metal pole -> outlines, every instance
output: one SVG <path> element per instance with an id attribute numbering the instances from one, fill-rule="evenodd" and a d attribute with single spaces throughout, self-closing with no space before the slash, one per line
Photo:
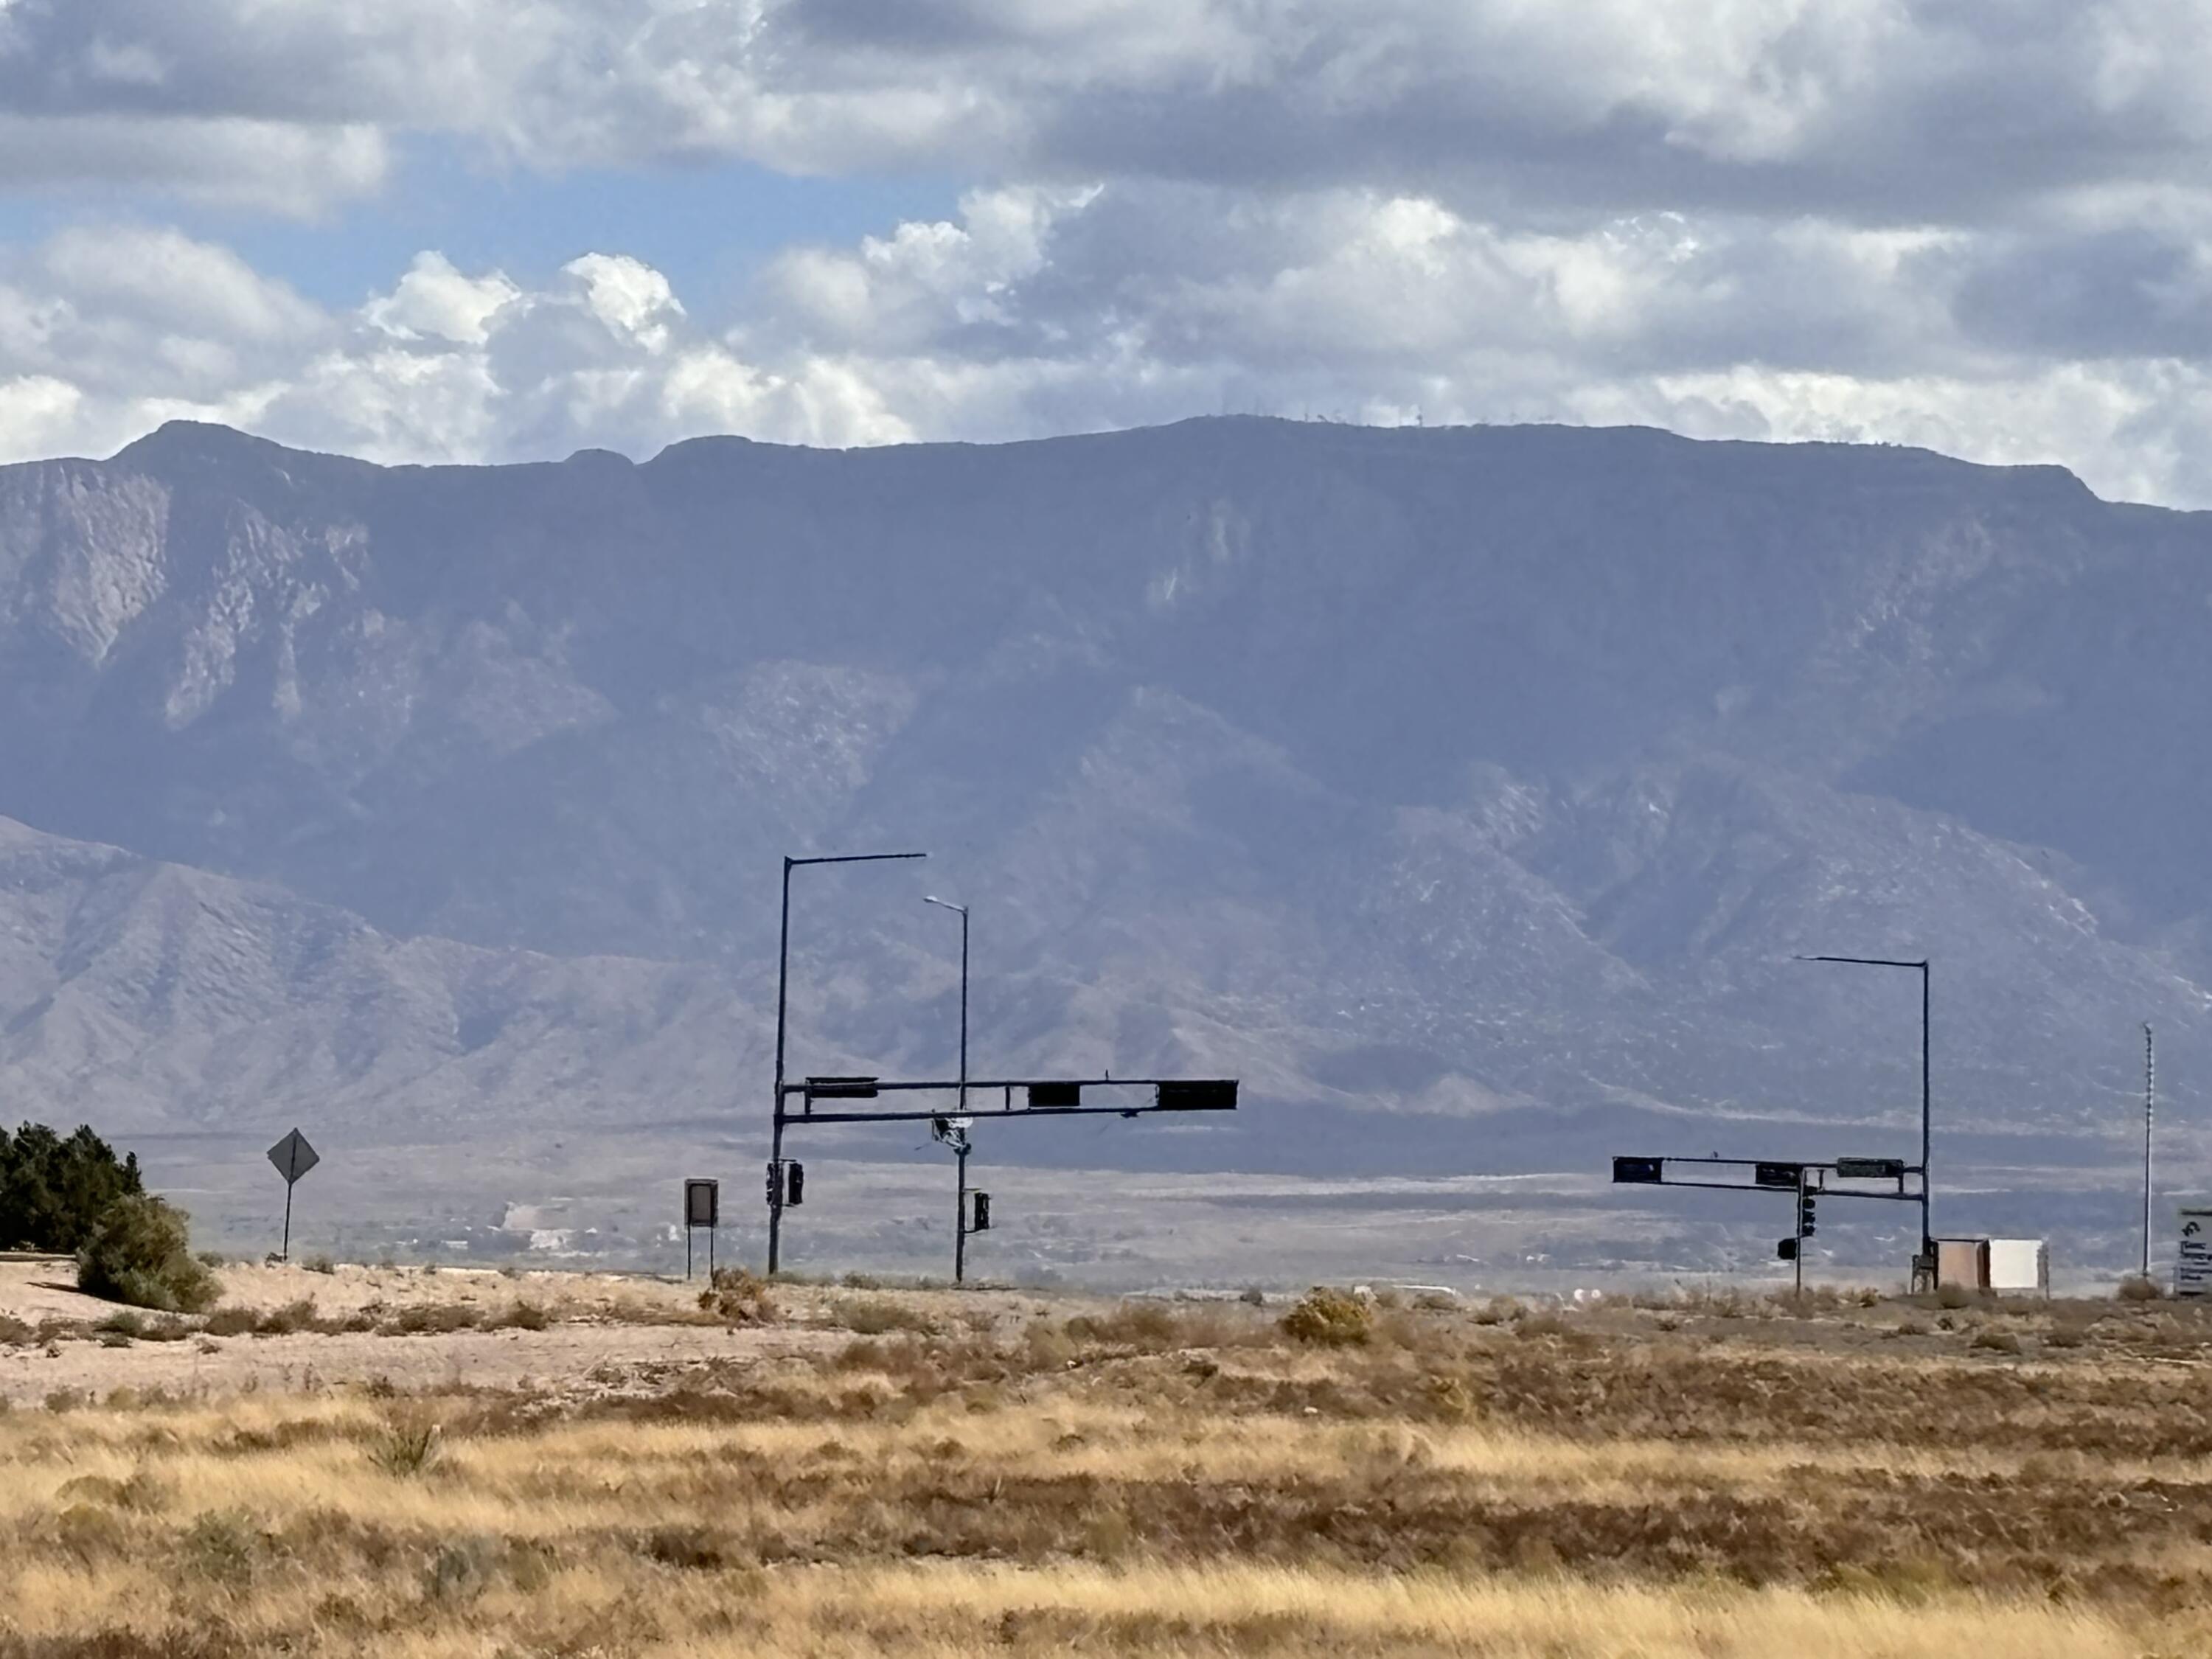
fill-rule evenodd
<path id="1" fill-rule="evenodd" d="M 695 1231 L 688 1221 L 685 1227 L 686 1249 L 686 1281 L 690 1281 L 694 1276 L 693 1249 Z"/>
<path id="2" fill-rule="evenodd" d="M 786 1126 L 785 1098 L 790 883 L 793 868 L 801 866 L 908 860 L 927 858 L 924 853 L 897 853 L 799 857 L 784 856 L 780 932 L 775 1091 L 772 1115 L 771 1162 L 775 1174 L 768 1192 L 769 1207 L 768 1271 L 772 1277 L 779 1269 L 781 1214 L 784 1204 L 784 1179 L 781 1174 L 783 1136 Z"/>
<path id="3" fill-rule="evenodd" d="M 1806 1180 L 1804 1169 L 1800 1165 L 1797 1174 L 1795 1218 L 1792 1227 L 1796 1236 L 1796 1248 L 1793 1253 L 1795 1273 L 1795 1293 L 1801 1297 L 1803 1290 L 1803 1267 L 1805 1249 L 1803 1225 Z"/>
<path id="4" fill-rule="evenodd" d="M 1923 1036 L 1921 1064 L 1923 1090 L 1921 1181 L 1923 1221 L 1922 1255 L 1932 1258 L 1934 1252 L 1932 1229 L 1930 1158 L 1932 1146 L 1932 1120 L 1930 1036 L 1931 1000 L 1929 962 L 1924 959 L 1918 964 L 1923 980 Z"/>
<path id="5" fill-rule="evenodd" d="M 965 1174 L 969 1148 L 964 1139 L 957 1149 L 957 1194 L 955 1278 L 956 1285 L 964 1283 L 964 1253 L 967 1233 L 967 1186 Z"/>
<path id="6" fill-rule="evenodd" d="M 2144 1157 L 2142 1253 L 2142 1276 L 2147 1282 L 2149 1279 L 2153 1207 L 2153 1145 L 2154 1108 L 2154 1053 L 2153 1027 L 2147 1021 L 2143 1025 L 2145 1045 Z"/>
<path id="7" fill-rule="evenodd" d="M 968 1053 L 969 963 L 969 916 L 967 908 L 961 908 L 963 936 L 961 973 L 961 998 L 959 1071 L 960 1086 L 958 1098 L 961 1114 L 966 1114 L 967 1080 L 969 1074 Z"/>
<path id="8" fill-rule="evenodd" d="M 283 1240 L 281 1258 L 289 1261 L 289 1239 L 291 1218 L 294 1182 L 288 1178 L 287 1199 L 283 1227 Z M 296 1153 L 294 1159 L 296 1164 Z"/>
<path id="9" fill-rule="evenodd" d="M 770 1159 L 776 1176 L 770 1189 L 767 1266 L 768 1274 L 772 1277 L 779 1271 L 781 1212 L 783 1194 L 781 1170 L 785 1109 L 785 1076 L 790 879 L 794 860 L 788 854 L 783 858 L 775 1079 Z"/>
<path id="10" fill-rule="evenodd" d="M 1880 966 L 1917 969 L 1923 978 L 1921 1067 L 1922 1085 L 1922 1152 L 1920 1163 L 1920 1200 L 1923 1219 L 1920 1255 L 1929 1260 L 1932 1273 L 1935 1249 L 1932 1225 L 1932 1184 L 1930 1175 L 1932 1146 L 1931 1023 L 1931 961 L 1863 957 L 1836 955 L 1803 955 L 1795 959 L 1806 962 Z"/>

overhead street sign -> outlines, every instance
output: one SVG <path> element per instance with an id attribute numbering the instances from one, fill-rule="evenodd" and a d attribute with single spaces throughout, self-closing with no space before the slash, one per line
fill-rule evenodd
<path id="1" fill-rule="evenodd" d="M 1844 1179 L 1901 1179 L 1906 1170 L 1904 1160 L 1893 1158 L 1844 1158 L 1837 1159 L 1833 1167 L 1838 1177 Z"/>
<path id="2" fill-rule="evenodd" d="M 305 1176 L 319 1162 L 319 1155 L 298 1129 L 295 1128 L 268 1150 L 267 1157 L 289 1186 Z"/>

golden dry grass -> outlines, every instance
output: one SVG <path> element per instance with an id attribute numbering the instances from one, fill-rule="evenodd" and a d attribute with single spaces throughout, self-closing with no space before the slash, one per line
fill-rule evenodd
<path id="1" fill-rule="evenodd" d="M 2063 1313 L 2012 1316 L 2037 1352 L 1974 1350 L 1966 1324 L 1910 1350 L 1872 1328 L 1912 1312 L 1841 1305 L 1807 1318 L 1662 1310 L 1606 1322 L 1387 1310 L 1363 1346 L 1297 1344 L 1255 1310 L 1133 1308 L 973 1331 L 933 1304 L 933 1333 L 854 1340 L 834 1355 L 702 1364 L 552 1393 L 467 1389 L 386 1398 L 361 1389 L 0 1414 L 0 1659 L 194 1659 L 220 1655 L 581 1656 L 1364 1653 L 1573 1656 L 2120 1656 L 2204 1651 L 2212 1630 L 2212 1406 L 2173 1327 L 2144 1324 L 2149 1352 L 2117 1340 L 2044 1351 Z"/>

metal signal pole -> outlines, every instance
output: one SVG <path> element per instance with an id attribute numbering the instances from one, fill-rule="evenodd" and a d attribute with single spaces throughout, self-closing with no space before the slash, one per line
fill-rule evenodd
<path id="1" fill-rule="evenodd" d="M 1794 1291 L 1799 1297 L 1802 1295 L 1805 1248 L 1804 1214 L 1807 1188 L 1805 1170 L 1800 1166 L 1796 1176 L 1796 1210 L 1793 1229 L 1796 1237 L 1793 1265 L 1795 1271 Z"/>
<path id="2" fill-rule="evenodd" d="M 1921 1255 L 1932 1261 L 1934 1251 L 1930 1198 L 1933 1185 L 1929 1174 L 1932 1139 L 1930 1046 L 1931 1022 L 1930 964 L 1929 960 L 1867 958 L 1855 957 L 1820 955 L 1796 957 L 1799 961 L 1881 966 L 1914 969 L 1922 976 L 1921 1022 L 1921 1182 L 1920 1199 L 1923 1218 Z"/>
<path id="3" fill-rule="evenodd" d="M 968 1234 L 968 1192 L 965 1172 L 970 1146 L 964 1135 L 957 1149 L 957 1178 L 956 1243 L 955 1285 L 964 1284 L 965 1240 Z"/>
<path id="4" fill-rule="evenodd" d="M 962 930 L 958 1087 L 958 1113 L 966 1115 L 969 1072 L 968 1045 L 969 967 L 969 914 L 968 907 L 931 896 L 925 896 L 924 903 L 955 912 L 960 916 Z M 957 1164 L 957 1189 L 955 1285 L 964 1283 L 965 1241 L 969 1232 L 966 1168 L 970 1146 L 963 1129 L 955 1145 Z"/>
<path id="5" fill-rule="evenodd" d="M 793 869 L 804 866 L 918 860 L 928 856 L 921 852 L 793 858 L 786 854 L 783 860 L 776 1030 L 775 1090 L 772 1120 L 771 1167 L 767 1268 L 771 1276 L 779 1270 L 781 1218 L 784 1204 L 781 1152 L 785 1124 L 785 1088 L 790 885 Z"/>

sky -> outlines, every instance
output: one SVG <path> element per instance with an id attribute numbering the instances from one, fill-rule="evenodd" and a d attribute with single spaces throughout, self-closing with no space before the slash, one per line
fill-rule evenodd
<path id="1" fill-rule="evenodd" d="M 2060 462 L 2108 497 L 2212 507 L 2212 0 L 0 0 L 0 459 L 109 453 L 170 417 L 220 420 L 286 442 L 398 462 L 546 459 L 597 446 L 638 457 L 708 431 L 819 445 L 1012 439 L 1235 412 L 1377 423 L 1638 422 L 1701 436 L 1900 442 L 1991 462 Z"/>

